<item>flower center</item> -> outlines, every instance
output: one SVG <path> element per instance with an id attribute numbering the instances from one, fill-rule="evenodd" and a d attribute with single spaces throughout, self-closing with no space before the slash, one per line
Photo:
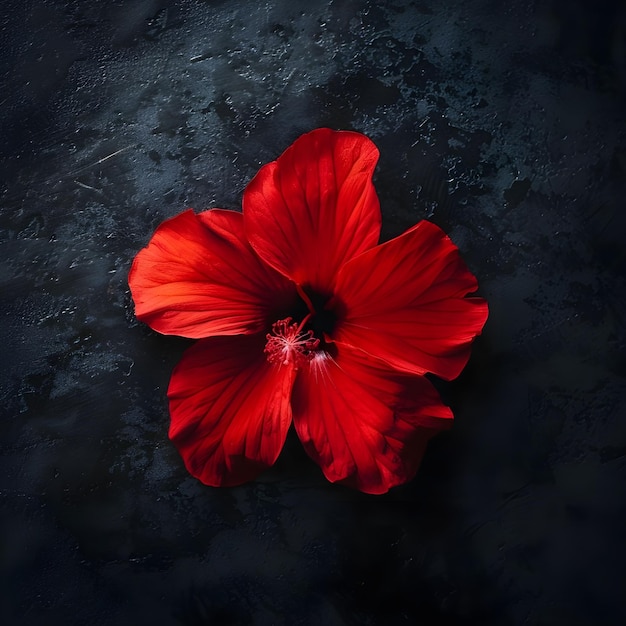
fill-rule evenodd
<path id="1" fill-rule="evenodd" d="M 291 316 L 278 321 L 272 325 L 272 332 L 266 335 L 265 353 L 269 362 L 276 365 L 287 365 L 292 364 L 297 367 L 312 358 L 315 350 L 319 345 L 319 339 L 315 338 L 312 330 L 302 331 L 310 316 L 308 316 L 299 324 L 293 322 Z"/>
<path id="2" fill-rule="evenodd" d="M 307 302 L 311 316 L 308 323 L 309 327 L 313 330 L 314 336 L 319 338 L 324 339 L 326 335 L 332 335 L 336 322 L 336 315 L 335 311 L 326 308 L 326 304 L 329 298 L 312 292 L 306 294 Z"/>

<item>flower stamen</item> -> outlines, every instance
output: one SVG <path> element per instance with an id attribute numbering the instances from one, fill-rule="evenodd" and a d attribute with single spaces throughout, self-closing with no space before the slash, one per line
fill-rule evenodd
<path id="1" fill-rule="evenodd" d="M 319 345 L 319 339 L 315 338 L 312 330 L 302 331 L 310 316 L 308 314 L 300 324 L 293 322 L 291 317 L 275 322 L 272 326 L 272 332 L 266 335 L 266 345 L 264 350 L 268 361 L 275 365 L 293 365 L 297 367 L 311 359 L 316 349 Z"/>

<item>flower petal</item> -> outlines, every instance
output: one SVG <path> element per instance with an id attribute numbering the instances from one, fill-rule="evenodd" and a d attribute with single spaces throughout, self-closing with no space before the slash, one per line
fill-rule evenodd
<path id="1" fill-rule="evenodd" d="M 295 286 L 258 258 L 245 239 L 242 213 L 216 209 L 197 214 L 188 210 L 162 223 L 157 229 L 147 247 L 137 254 L 129 274 L 129 283 L 135 305 L 135 315 L 158 332 L 194 338 L 233 334 L 259 332 L 289 309 L 296 296 Z"/>
<path id="2" fill-rule="evenodd" d="M 169 434 L 180 453 L 189 472 L 204 483 L 213 486 L 232 486 L 248 481 L 274 462 L 282 449 L 291 420 L 290 397 L 296 370 L 291 367 L 269 365 L 263 351 L 265 338 L 261 335 L 241 335 L 209 338 L 199 341 L 186 351 L 173 373 L 168 391 L 171 419 Z"/>
<path id="3" fill-rule="evenodd" d="M 471 342 L 480 333 L 488 315 L 488 305 L 481 297 L 464 297 L 477 289 L 477 281 L 462 259 L 457 248 L 439 227 L 423 220 L 397 238 L 367 251 L 344 265 L 337 280 L 335 300 L 328 304 L 337 311 L 338 320 L 332 334 L 332 340 L 357 347 L 384 361 L 397 370 L 415 374 L 431 372 L 447 380 L 457 377 L 469 359 Z"/>
<path id="4" fill-rule="evenodd" d="M 308 287 L 320 294 L 330 295 L 337 271 L 345 261 L 376 244 L 379 238 L 381 218 L 378 200 L 371 179 L 379 154 L 375 145 L 365 136 L 355 132 L 333 130 L 322 128 L 301 136 L 275 161 L 264 166 L 246 188 L 243 198 L 243 209 L 246 231 L 252 246 L 267 263 L 300 285 Z"/>
<path id="5" fill-rule="evenodd" d="M 321 467 L 328 480 L 342 482 L 367 493 L 380 494 L 411 479 L 416 473 L 428 440 L 438 431 L 451 425 L 452 414 L 449 408 L 442 404 L 438 394 L 426 378 L 400 375 L 360 351 L 338 345 L 337 356 L 331 357 L 327 352 L 316 355 L 308 366 L 300 370 L 294 388 L 292 404 L 295 428 L 307 452 Z"/>

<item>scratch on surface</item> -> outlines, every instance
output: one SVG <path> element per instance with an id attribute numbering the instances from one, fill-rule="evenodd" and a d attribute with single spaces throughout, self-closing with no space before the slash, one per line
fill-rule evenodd
<path id="1" fill-rule="evenodd" d="M 70 173 L 68 176 L 73 176 L 81 172 L 91 168 L 104 162 L 128 150 L 134 146 L 127 146 L 120 149 L 106 156 L 99 159 L 93 163 L 82 167 Z"/>
<path id="2" fill-rule="evenodd" d="M 96 188 L 81 182 L 78 180 L 74 179 L 73 183 L 74 182 L 81 187 L 85 189 L 94 191 L 100 194 L 102 194 L 103 193 L 101 189 Z"/>
<path id="3" fill-rule="evenodd" d="M 536 339 L 542 336 L 555 330 L 564 324 L 571 321 L 576 320 L 579 316 L 578 312 L 573 314 L 566 316 L 562 318 L 540 330 L 536 332 L 531 335 L 531 339 Z"/>

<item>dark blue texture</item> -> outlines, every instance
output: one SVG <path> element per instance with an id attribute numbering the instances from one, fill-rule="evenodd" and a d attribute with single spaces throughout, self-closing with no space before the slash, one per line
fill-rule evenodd
<path id="1" fill-rule="evenodd" d="M 70 1 L 4 2 L 1 17 L 0 166 L 0 623 L 7 625 L 343 625 L 616 626 L 626 624 L 626 212 L 626 10 L 614 1 L 373 0 Z M 248 486 L 215 491 L 190 478 L 169 439 L 166 389 L 171 371 L 189 341 L 159 336 L 134 319 L 127 282 L 129 264 L 160 222 L 188 207 L 239 209 L 243 189 L 262 164 L 275 158 L 300 134 L 320 126 L 359 130 L 372 138 L 382 151 L 376 179 L 386 239 L 427 217 L 447 231 L 477 277 L 492 314 L 460 379 L 440 386 L 456 415 L 455 427 L 432 442 L 416 480 L 381 497 L 368 496 L 329 484 L 291 435 L 277 465 Z"/>

